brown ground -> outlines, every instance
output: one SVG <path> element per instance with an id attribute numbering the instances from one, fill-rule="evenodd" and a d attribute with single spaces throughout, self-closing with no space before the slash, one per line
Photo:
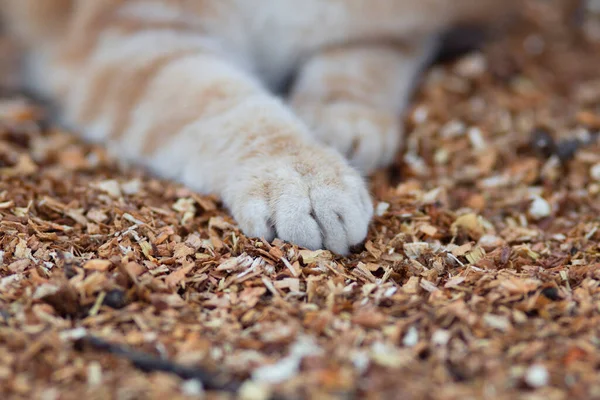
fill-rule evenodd
<path id="1" fill-rule="evenodd" d="M 600 51 L 585 39 L 599 35 L 599 25 L 590 16 L 582 33 L 556 28 L 557 9 L 533 1 L 524 21 L 518 22 L 511 35 L 453 63 L 433 68 L 426 77 L 407 121 L 407 149 L 394 168 L 376 175 L 372 185 L 378 212 L 363 250 L 348 258 L 335 257 L 327 251 L 311 252 L 277 241 L 271 244 L 244 237 L 215 198 L 198 196 L 178 185 L 163 182 L 135 170 L 120 170 L 101 148 L 83 144 L 67 134 L 40 125 L 35 109 L 13 96 L 0 101 L 0 398 L 89 399 L 181 398 L 203 394 L 210 398 L 230 398 L 229 389 L 246 399 L 284 398 L 463 399 L 555 399 L 600 398 L 600 147 L 595 142 L 600 123 Z M 141 359 L 130 350 L 142 351 L 153 357 Z"/>

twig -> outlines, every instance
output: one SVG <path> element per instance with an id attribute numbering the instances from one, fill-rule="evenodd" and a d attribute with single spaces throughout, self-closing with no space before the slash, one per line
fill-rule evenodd
<path id="1" fill-rule="evenodd" d="M 75 348 L 79 351 L 84 351 L 87 346 L 95 350 L 109 353 L 127 359 L 137 368 L 145 372 L 160 371 L 174 374 L 185 380 L 190 380 L 194 379 L 200 381 L 206 389 L 234 392 L 238 390 L 241 385 L 238 381 L 225 382 L 216 375 L 201 368 L 197 368 L 180 365 L 168 360 L 145 353 L 132 350 L 124 346 L 113 344 L 96 337 L 91 336 L 87 336 L 80 339 L 75 342 Z"/>

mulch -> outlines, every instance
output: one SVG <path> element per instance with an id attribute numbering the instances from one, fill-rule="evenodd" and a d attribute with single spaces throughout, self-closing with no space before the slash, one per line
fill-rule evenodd
<path id="1" fill-rule="evenodd" d="M 216 197 L 198 195 L 178 184 L 162 181 L 141 170 L 119 164 L 101 147 L 85 143 L 47 121 L 47 109 L 16 93 L 3 94 L 0 104 L 0 397 L 4 399 L 177 399 L 181 398 L 312 399 L 555 399 L 600 398 L 600 143 L 600 19 L 590 14 L 568 26 L 563 11 L 548 1 L 529 0 L 507 35 L 488 42 L 484 48 L 428 70 L 406 117 L 407 141 L 394 166 L 371 178 L 376 212 L 367 241 L 346 259 L 324 251 L 311 251 L 277 240 L 270 243 L 243 235 Z"/>

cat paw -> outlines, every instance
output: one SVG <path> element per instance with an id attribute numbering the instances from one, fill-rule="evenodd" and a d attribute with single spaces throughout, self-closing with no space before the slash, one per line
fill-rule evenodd
<path id="1" fill-rule="evenodd" d="M 303 109 L 297 107 L 297 112 L 312 129 L 313 133 L 318 140 L 336 149 L 357 169 L 363 174 L 368 175 L 376 169 L 390 164 L 399 148 L 402 135 L 401 119 L 393 113 L 366 105 L 354 103 L 333 103 L 325 105 Z"/>
<path id="2" fill-rule="evenodd" d="M 342 255 L 347 254 L 351 246 L 361 243 L 365 239 L 373 211 L 372 203 L 365 183 L 359 174 L 354 170 L 334 151 L 329 149 L 309 148 L 301 152 L 296 156 L 277 161 L 270 160 L 263 165 L 255 165 L 228 187 L 224 197 L 234 217 L 245 234 L 254 237 L 260 237 L 270 240 L 276 237 L 313 250 L 325 248 Z"/>

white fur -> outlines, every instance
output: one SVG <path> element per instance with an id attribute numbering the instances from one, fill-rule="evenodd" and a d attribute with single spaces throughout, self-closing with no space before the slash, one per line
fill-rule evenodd
<path id="1" fill-rule="evenodd" d="M 140 0 L 125 2 L 115 15 L 151 24 L 181 22 L 186 26 L 185 33 L 158 27 L 125 34 L 116 29 L 103 31 L 88 59 L 78 64 L 59 64 L 50 56 L 35 59 L 39 80 L 63 101 L 67 123 L 81 126 L 90 139 L 106 141 L 115 129 L 120 85 L 137 70 L 163 56 L 191 49 L 198 53 L 174 58 L 154 73 L 138 104 L 132 105 L 124 133 L 113 146 L 121 157 L 144 164 L 160 175 L 181 181 L 196 191 L 219 193 L 244 232 L 269 239 L 279 237 L 313 249 L 324 247 L 343 254 L 365 238 L 373 207 L 364 181 L 352 165 L 367 174 L 391 161 L 401 142 L 400 115 L 406 105 L 419 70 L 435 45 L 434 34 L 454 17 L 457 2 L 442 0 L 215 0 L 172 2 Z M 299 72 L 290 98 L 294 111 L 266 90 L 279 85 L 295 72 Z M 115 80 L 108 84 L 105 99 L 92 98 L 94 77 L 106 70 L 117 71 Z M 157 128 L 178 130 L 164 133 L 155 150 L 148 154 L 148 134 Z M 86 33 L 84 18 L 79 18 L 83 31 L 68 31 L 57 46 L 65 46 Z M 380 40 L 410 42 L 412 49 L 369 45 Z M 222 86 L 211 104 L 199 100 L 216 82 Z M 339 93 L 330 80 L 342 79 L 349 84 Z M 90 12 L 102 5 L 73 0 Z M 84 120 L 83 113 L 91 105 L 96 112 L 92 120 Z M 335 56 L 323 49 L 344 45 Z M 204 5 L 209 7 L 203 12 L 197 10 Z M 468 0 L 458 0 L 464 8 Z"/>
<path id="2" fill-rule="evenodd" d="M 184 14 L 177 7 L 158 0 L 154 1 L 135 1 L 127 3 L 118 11 L 118 15 L 139 19 L 142 19 L 149 22 L 167 22 L 179 20 L 183 18 L 187 20 L 194 20 L 188 15 Z"/>

